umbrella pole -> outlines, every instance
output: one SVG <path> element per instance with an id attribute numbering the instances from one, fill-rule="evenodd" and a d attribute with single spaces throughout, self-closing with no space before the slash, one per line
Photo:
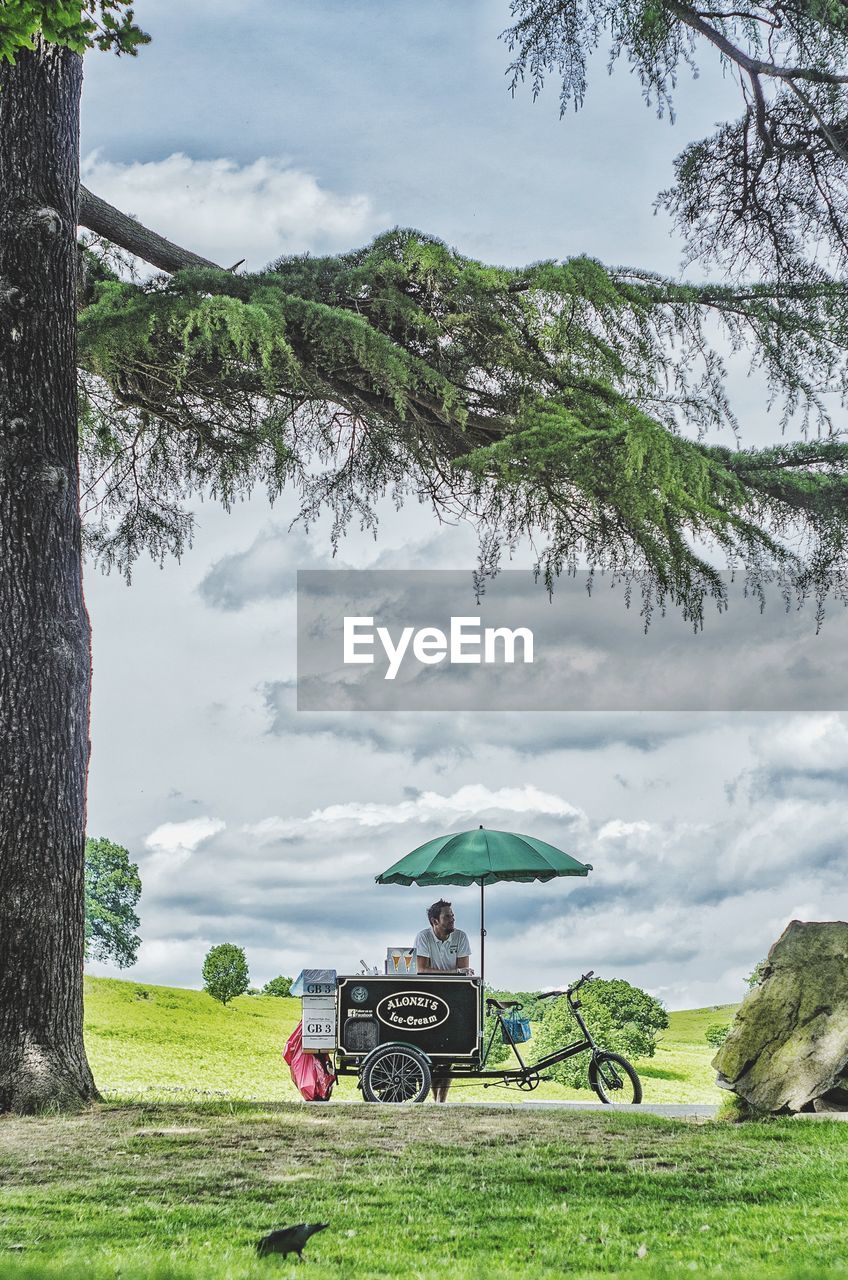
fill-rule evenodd
<path id="1" fill-rule="evenodd" d="M 484 984 L 484 975 L 485 971 L 484 958 L 485 938 L 486 934 L 485 925 L 484 883 L 481 879 L 481 911 L 480 916 L 481 924 L 480 928 L 481 940 L 480 960 L 481 980 L 481 989 Z"/>

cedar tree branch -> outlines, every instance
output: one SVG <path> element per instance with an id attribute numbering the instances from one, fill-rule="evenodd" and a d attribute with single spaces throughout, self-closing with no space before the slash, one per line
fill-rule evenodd
<path id="1" fill-rule="evenodd" d="M 169 273 L 173 273 L 182 269 L 202 267 L 223 270 L 219 265 L 173 243 L 124 214 L 81 185 L 80 189 L 79 220 L 80 225 L 137 256 L 154 267 Z"/>

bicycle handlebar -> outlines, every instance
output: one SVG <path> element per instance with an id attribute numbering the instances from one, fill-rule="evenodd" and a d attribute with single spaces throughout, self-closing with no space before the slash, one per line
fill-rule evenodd
<path id="1" fill-rule="evenodd" d="M 538 999 L 544 999 L 565 996 L 569 997 L 575 993 L 583 984 L 594 976 L 594 971 L 591 970 L 581 976 L 577 982 L 565 989 L 558 989 L 538 994 Z"/>
<path id="2" fill-rule="evenodd" d="M 595 972 L 592 969 L 585 974 L 583 974 L 579 980 L 568 989 L 567 994 L 570 995 L 577 991 L 584 983 L 592 978 Z"/>

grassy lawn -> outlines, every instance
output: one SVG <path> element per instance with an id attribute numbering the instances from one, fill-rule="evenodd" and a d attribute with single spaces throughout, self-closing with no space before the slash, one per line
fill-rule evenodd
<path id="1" fill-rule="evenodd" d="M 703 1124 L 613 1113 L 349 1105 L 354 1083 L 346 1081 L 328 1107 L 300 1103 L 279 1055 L 299 1014 L 299 1001 L 251 997 L 224 1008 L 200 992 L 89 978 L 86 988 L 86 1045 L 106 1102 L 76 1116 L 0 1117 L 0 1280 L 229 1280 L 306 1274 L 318 1280 L 449 1275 L 451 1280 L 496 1280 L 500 1277 L 671 1277 L 690 1272 L 726 1277 L 844 1276 L 844 1188 L 848 1180 L 848 1125 L 781 1120 L 757 1125 Z M 639 1065 L 647 1101 L 718 1101 L 703 1029 L 732 1017 L 733 1006 L 674 1014 L 655 1058 Z M 253 1245 L 268 1230 L 306 1220 L 331 1223 L 308 1244 L 304 1271 L 294 1259 L 257 1258 Z M 527 1095 L 454 1088 L 454 1099 L 520 1100 Z M 548 1084 L 533 1097 L 570 1096 Z"/>
<path id="2" fill-rule="evenodd" d="M 229 1099 L 267 1101 L 294 1101 L 299 1098 L 280 1055 L 283 1045 L 300 1016 L 300 1001 L 270 997 L 241 997 L 225 1008 L 200 991 L 154 986 L 122 980 L 86 978 L 86 1045 L 100 1089 L 107 1098 L 174 1100 Z M 636 1063 L 643 1082 L 646 1102 L 718 1103 L 722 1097 L 709 1064 L 714 1052 L 704 1041 L 704 1029 L 711 1023 L 731 1020 L 735 1005 L 673 1014 L 654 1058 Z M 545 1083 L 534 1095 L 456 1084 L 452 1097 L 480 1101 L 571 1098 L 594 1099 L 594 1095 Z M 352 1080 L 341 1081 L 336 1098 L 359 1098 Z M 532 1053 L 532 1040 L 525 1048 Z"/>
<path id="3" fill-rule="evenodd" d="M 777 1121 L 756 1125 L 705 1124 L 609 1113 L 438 1109 L 433 1105 L 398 1107 L 156 1103 L 102 1106 L 75 1117 L 0 1118 L 0 1275 L 18 1280 L 47 1276 L 72 1280 L 145 1277 L 235 1280 L 267 1274 L 355 1280 L 359 1277 L 430 1277 L 437 1271 L 457 1280 L 495 1280 L 499 1277 L 669 1276 L 692 1272 L 734 1277 L 844 1274 L 844 1212 L 848 1165 L 848 1126 L 830 1122 Z M 332 1224 L 310 1242 L 303 1269 L 295 1259 L 256 1259 L 252 1245 L 269 1229 L 305 1220 Z"/>
<path id="4" fill-rule="evenodd" d="M 655 1057 L 636 1063 L 643 1085 L 645 1102 L 670 1103 L 720 1103 L 726 1095 L 715 1086 L 715 1073 L 709 1064 L 717 1051 L 706 1043 L 704 1033 L 708 1026 L 732 1021 L 737 1005 L 728 1005 L 669 1013 L 669 1028 L 662 1033 Z"/>

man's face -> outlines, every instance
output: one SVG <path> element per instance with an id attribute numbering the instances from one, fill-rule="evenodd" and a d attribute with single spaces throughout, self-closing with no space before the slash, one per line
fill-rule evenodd
<path id="1" fill-rule="evenodd" d="M 450 935 L 455 929 L 455 919 L 453 911 L 450 907 L 443 907 L 438 919 L 438 925 L 441 932 L 446 935 Z"/>

